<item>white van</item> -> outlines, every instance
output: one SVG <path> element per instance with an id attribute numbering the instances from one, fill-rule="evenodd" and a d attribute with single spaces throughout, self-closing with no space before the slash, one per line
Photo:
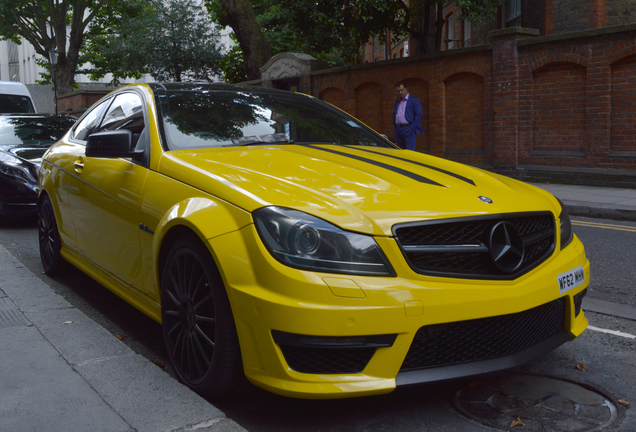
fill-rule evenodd
<path id="1" fill-rule="evenodd" d="M 0 81 L 0 114 L 7 113 L 37 113 L 36 109 L 29 91 L 25 84 L 20 82 L 6 81 Z"/>

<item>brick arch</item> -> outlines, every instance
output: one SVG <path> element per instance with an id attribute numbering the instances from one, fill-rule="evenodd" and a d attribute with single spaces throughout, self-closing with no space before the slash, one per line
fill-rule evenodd
<path id="1" fill-rule="evenodd" d="M 584 155 L 586 140 L 586 89 L 587 71 L 583 64 L 569 62 L 551 62 L 537 69 L 532 74 L 532 95 L 533 105 L 531 110 L 533 125 L 532 156 L 539 157 L 555 156 L 554 151 L 558 149 L 560 155 L 567 156 Z"/>
<path id="2" fill-rule="evenodd" d="M 369 126 L 378 132 L 382 131 L 384 110 L 383 109 L 384 105 L 383 88 L 380 84 L 372 82 L 367 82 L 355 88 L 356 111 L 355 116 Z"/>
<path id="3" fill-rule="evenodd" d="M 476 75 L 482 78 L 484 78 L 487 72 L 485 68 L 473 65 L 462 64 L 446 69 L 444 74 L 442 77 L 442 81 L 446 81 L 457 75 L 466 73 Z"/>
<path id="4" fill-rule="evenodd" d="M 610 150 L 617 152 L 633 152 L 636 147 L 636 89 L 633 83 L 634 76 L 636 76 L 636 47 L 632 47 L 634 49 L 632 54 L 612 63 L 611 68 L 611 103 L 610 126 Z"/>
<path id="5" fill-rule="evenodd" d="M 344 109 L 346 100 L 345 93 L 344 91 L 338 88 L 333 87 L 329 87 L 321 91 L 318 95 L 319 99 L 323 100 L 341 109 Z"/>
<path id="6" fill-rule="evenodd" d="M 632 37 L 629 41 L 626 41 L 620 44 L 614 44 L 609 47 L 605 50 L 605 55 L 610 65 L 620 61 L 625 58 L 636 54 L 636 37 Z"/>
<path id="7" fill-rule="evenodd" d="M 477 164 L 483 163 L 484 143 L 484 77 L 478 74 L 467 72 L 460 72 L 452 75 L 444 80 L 444 103 L 445 109 L 444 114 L 446 135 L 446 139 L 444 152 L 447 157 L 463 162 Z"/>
<path id="8" fill-rule="evenodd" d="M 557 50 L 543 51 L 537 53 L 527 59 L 525 63 L 528 65 L 529 72 L 533 73 L 545 66 L 554 63 L 573 63 L 583 67 L 587 67 L 592 54 L 591 50 L 578 47 L 564 47 Z"/>

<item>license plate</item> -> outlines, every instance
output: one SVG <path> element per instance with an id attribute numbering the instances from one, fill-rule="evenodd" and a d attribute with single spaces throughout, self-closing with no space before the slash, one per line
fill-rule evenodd
<path id="1" fill-rule="evenodd" d="M 562 294 L 584 283 L 585 283 L 585 272 L 583 266 L 578 267 L 564 273 L 557 275 L 557 279 L 559 287 L 560 294 Z"/>

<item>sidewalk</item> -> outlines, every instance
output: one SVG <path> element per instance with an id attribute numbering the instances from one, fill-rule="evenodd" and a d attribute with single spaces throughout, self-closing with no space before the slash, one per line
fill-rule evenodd
<path id="1" fill-rule="evenodd" d="M 618 220 L 623 220 L 636 221 L 636 189 L 629 189 L 553 184 L 545 184 L 531 183 L 534 185 L 542 188 L 550 192 L 558 198 L 562 200 L 571 216 L 580 216 Z"/>
<path id="2" fill-rule="evenodd" d="M 183 432 L 188 431 L 231 432 L 246 431 L 241 426 L 226 418 L 225 414 L 171 377 L 157 366 L 133 351 L 106 330 L 71 305 L 26 268 L 4 248 L 0 245 L 0 431 L 19 432 L 23 431 L 112 432 L 137 431 L 156 432 L 168 431 Z"/>
<path id="3" fill-rule="evenodd" d="M 4 248 L 0 246 L 0 431 L 33 431 L 104 432 L 143 431 L 151 432 L 176 431 L 236 432 L 245 430 L 212 405 L 179 383 L 154 364 L 137 354 L 99 325 L 71 305 L 26 268 Z M 571 215 L 636 221 L 636 190 L 548 184 L 535 184 L 555 194 L 567 205 Z"/>

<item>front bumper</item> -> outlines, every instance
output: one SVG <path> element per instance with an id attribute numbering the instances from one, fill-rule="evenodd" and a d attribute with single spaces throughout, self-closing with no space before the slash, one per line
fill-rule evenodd
<path id="1" fill-rule="evenodd" d="M 250 225 L 238 231 L 210 240 L 211 250 L 224 252 L 215 256 L 227 287 L 239 337 L 245 373 L 251 383 L 278 394 L 304 398 L 334 398 L 387 393 L 399 385 L 439 381 L 507 369 L 526 362 L 580 335 L 588 324 L 583 312 L 575 306 L 574 296 L 585 289 L 589 282 L 589 265 L 582 244 L 576 237 L 566 249 L 555 253 L 532 271 L 512 281 L 473 280 L 425 276 L 413 273 L 392 237 L 376 239 L 397 273 L 397 277 L 364 277 L 302 271 L 284 266 L 271 257 L 258 238 L 254 226 Z M 500 335 L 503 349 L 483 356 L 474 356 L 472 347 L 466 350 L 468 357 L 453 358 L 454 345 L 461 349 L 460 342 L 450 342 L 443 348 L 452 354 L 422 368 L 405 361 L 414 342 L 440 331 L 438 325 L 456 326 L 453 331 L 460 336 L 465 335 L 468 347 L 480 332 L 470 335 L 474 323 L 498 321 L 499 328 L 489 332 Z M 561 321 L 524 345 L 507 348 L 507 341 L 518 337 L 516 326 L 507 321 L 508 317 L 524 316 L 556 301 L 561 305 Z M 560 295 L 557 275 L 580 266 L 584 267 L 587 282 L 564 294 Z M 542 313 L 552 317 L 554 308 Z M 425 356 L 432 348 L 424 344 Z M 301 366 L 304 358 L 308 358 L 308 366 Z M 450 365 L 444 358 L 453 359 Z"/>
<path id="2" fill-rule="evenodd" d="M 0 216 L 5 217 L 18 217 L 26 215 L 33 215 L 37 213 L 37 186 L 25 183 L 24 184 L 8 180 L 0 176 Z"/>

